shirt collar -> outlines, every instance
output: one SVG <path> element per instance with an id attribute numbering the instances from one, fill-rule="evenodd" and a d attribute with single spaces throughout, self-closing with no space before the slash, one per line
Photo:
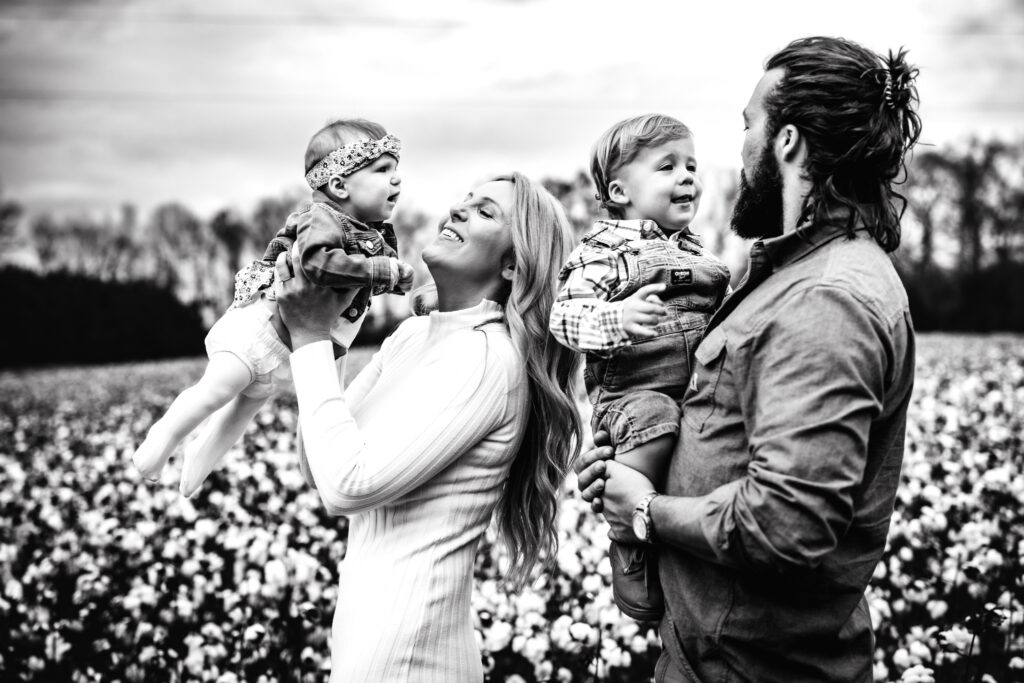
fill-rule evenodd
<path id="1" fill-rule="evenodd" d="M 327 205 L 340 214 L 357 227 L 365 230 L 370 227 L 380 230 L 392 228 L 391 224 L 386 222 L 378 222 L 365 224 L 356 219 L 346 212 L 329 196 L 320 190 L 313 190 L 311 197 L 311 201 L 315 203 L 322 203 Z"/>
<path id="2" fill-rule="evenodd" d="M 312 202 L 317 203 L 322 203 L 328 205 L 336 211 L 350 218 L 351 218 L 330 196 L 320 190 L 313 190 L 311 198 Z"/>
<path id="3" fill-rule="evenodd" d="M 843 224 L 830 223 L 801 229 L 776 237 L 755 241 L 755 248 L 763 251 L 776 269 L 798 260 L 817 249 L 841 236 L 846 234 L 847 230 Z M 865 230 L 859 227 L 858 231 Z"/>
<path id="4" fill-rule="evenodd" d="M 476 329 L 483 325 L 495 322 L 501 322 L 504 318 L 504 307 L 496 302 L 483 298 L 479 303 L 469 308 L 452 311 L 445 311 L 433 310 L 428 313 L 430 335 L 445 334 L 469 328 Z"/>
<path id="5" fill-rule="evenodd" d="M 617 234 L 626 239 L 658 239 L 679 242 L 688 241 L 699 247 L 703 246 L 698 237 L 687 227 L 671 235 L 667 235 L 655 221 L 646 219 L 635 219 L 631 220 L 598 220 L 595 227 L 610 228 Z"/>

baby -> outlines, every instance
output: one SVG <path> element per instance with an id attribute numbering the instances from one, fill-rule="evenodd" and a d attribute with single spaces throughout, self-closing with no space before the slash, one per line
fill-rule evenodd
<path id="1" fill-rule="evenodd" d="M 618 461 L 639 471 L 661 490 L 679 427 L 681 401 L 689 381 L 693 354 L 709 318 L 722 301 L 729 287 L 729 270 L 705 249 L 689 228 L 697 210 L 702 192 L 691 130 L 671 117 L 651 114 L 620 121 L 599 137 L 592 154 L 591 173 L 602 205 L 613 220 L 598 220 L 570 257 L 560 275 L 561 288 L 550 317 L 550 330 L 561 343 L 586 355 L 585 381 L 593 408 L 592 429 L 608 431 Z M 624 613 L 643 622 L 660 619 L 664 608 L 648 525 L 638 543 L 611 543 L 614 599 Z"/>
<path id="2" fill-rule="evenodd" d="M 344 353 L 361 326 L 371 295 L 407 292 L 412 286 L 413 268 L 397 258 L 397 244 L 393 227 L 384 222 L 391 214 L 401 192 L 397 170 L 401 142 L 376 123 L 356 118 L 332 122 L 312 136 L 305 153 L 306 180 L 312 190 L 311 202 L 291 215 L 269 245 L 263 257 L 237 273 L 234 303 L 211 329 L 205 340 L 210 361 L 200 382 L 180 393 L 163 417 L 153 425 L 132 460 L 143 476 L 155 480 L 177 444 L 205 418 L 213 415 L 203 432 L 186 448 L 180 484 L 182 495 L 191 495 L 241 435 L 256 412 L 279 387 L 290 383 L 288 334 L 279 317 L 273 293 L 276 255 L 295 246 L 305 276 L 316 285 L 335 288 L 361 288 L 332 330 L 337 352 Z"/>

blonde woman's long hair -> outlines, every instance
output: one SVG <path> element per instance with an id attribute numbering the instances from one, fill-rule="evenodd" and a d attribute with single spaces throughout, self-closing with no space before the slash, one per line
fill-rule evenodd
<path id="1" fill-rule="evenodd" d="M 557 525 L 560 489 L 580 448 L 582 432 L 574 391 L 580 357 L 577 353 L 559 344 L 549 332 L 549 317 L 557 292 L 557 276 L 574 245 L 574 234 L 559 202 L 542 186 L 517 173 L 494 178 L 514 185 L 511 228 L 515 270 L 505 308 L 506 321 L 514 345 L 525 364 L 529 391 L 528 422 L 498 508 L 498 528 L 511 560 L 508 577 L 518 588 L 523 586 L 539 560 L 549 564 L 554 560 L 558 543 Z"/>

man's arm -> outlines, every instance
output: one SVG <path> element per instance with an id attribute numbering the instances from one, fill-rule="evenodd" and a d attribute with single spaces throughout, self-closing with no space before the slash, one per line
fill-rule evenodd
<path id="1" fill-rule="evenodd" d="M 837 544 L 853 520 L 853 494 L 863 479 L 871 422 L 881 413 L 885 390 L 886 360 L 893 352 L 885 324 L 849 292 L 822 285 L 794 296 L 744 352 L 751 354 L 750 376 L 738 379 L 751 456 L 746 476 L 699 497 L 657 497 L 650 507 L 656 539 L 703 558 L 741 570 L 755 571 L 772 568 L 778 571 L 816 566 Z M 606 480 L 601 494 L 610 523 L 622 529 L 638 499 L 652 488 L 646 480 L 614 462 L 593 463 L 579 479 L 586 498 L 594 499 L 598 465 L 603 465 Z"/>

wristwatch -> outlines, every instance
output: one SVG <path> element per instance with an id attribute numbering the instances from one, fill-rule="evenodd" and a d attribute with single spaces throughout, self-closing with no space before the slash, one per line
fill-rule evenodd
<path id="1" fill-rule="evenodd" d="M 653 543 L 653 524 L 649 509 L 652 500 L 661 494 L 654 492 L 650 492 L 640 499 L 634 509 L 632 520 L 632 525 L 633 531 L 638 540 L 645 543 Z"/>

